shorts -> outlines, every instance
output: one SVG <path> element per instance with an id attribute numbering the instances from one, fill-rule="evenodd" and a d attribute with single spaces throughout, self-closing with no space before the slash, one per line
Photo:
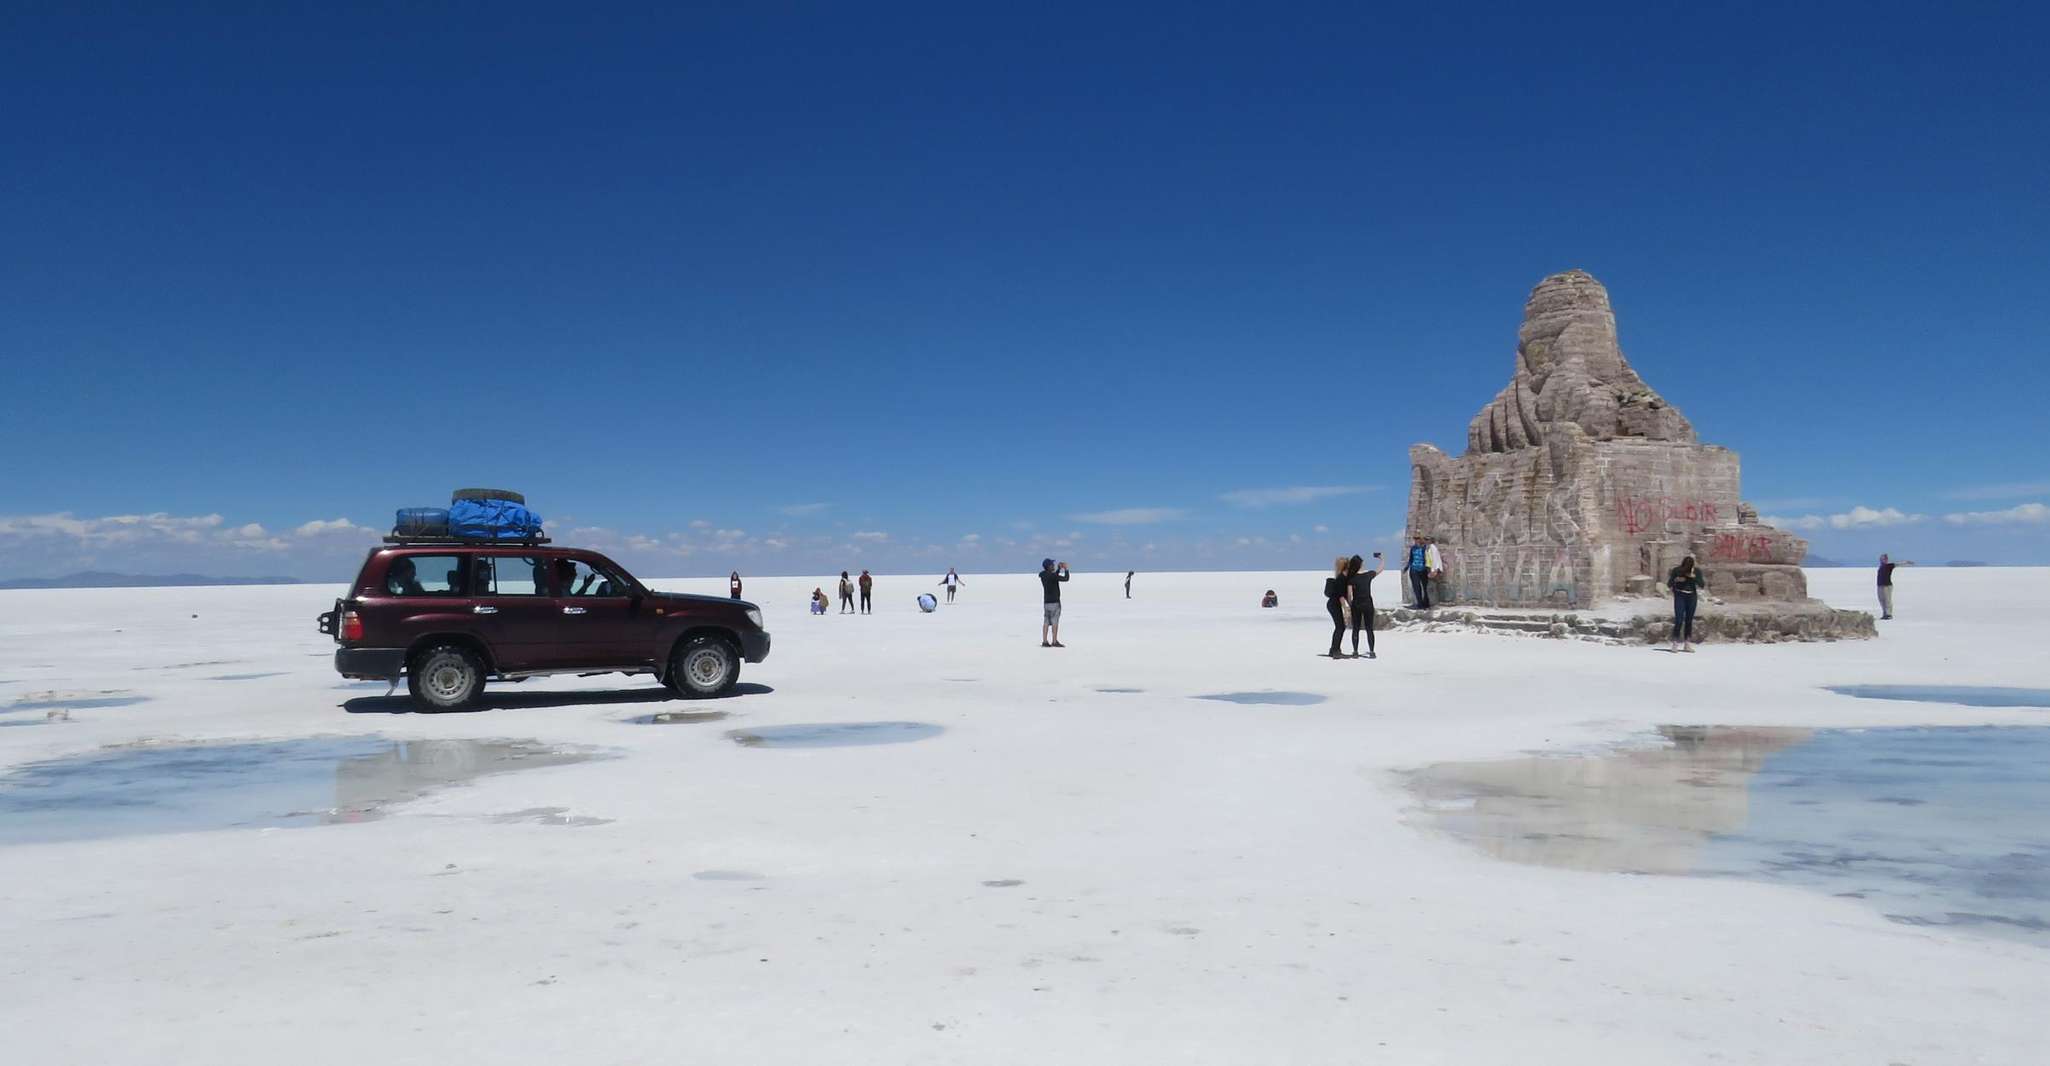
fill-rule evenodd
<path id="1" fill-rule="evenodd" d="M 1043 604 L 1043 624 L 1051 626 L 1059 623 L 1062 611 L 1062 604 L 1058 602 Z"/>

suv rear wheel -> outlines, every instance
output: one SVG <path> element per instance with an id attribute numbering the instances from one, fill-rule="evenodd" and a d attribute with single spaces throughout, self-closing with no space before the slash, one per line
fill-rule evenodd
<path id="1" fill-rule="evenodd" d="M 475 654 L 465 648 L 454 645 L 442 645 L 428 648 L 415 656 L 408 666 L 408 689 L 414 701 L 426 708 L 444 710 L 461 708 L 473 702 L 484 688 L 484 671 Z"/>
<path id="2" fill-rule="evenodd" d="M 741 659 L 730 642 L 716 636 L 702 635 L 690 639 L 681 645 L 672 656 L 669 672 L 669 684 L 682 696 L 699 698 L 714 696 L 729 690 L 737 683 Z"/>

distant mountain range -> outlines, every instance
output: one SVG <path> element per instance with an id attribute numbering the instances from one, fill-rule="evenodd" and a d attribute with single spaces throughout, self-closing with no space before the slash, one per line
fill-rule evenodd
<path id="1" fill-rule="evenodd" d="M 280 576 L 240 577 L 219 577 L 190 574 L 142 575 L 95 571 L 85 571 L 52 578 L 23 578 L 0 580 L 0 589 L 111 588 L 218 586 L 301 584 L 300 579 Z"/>

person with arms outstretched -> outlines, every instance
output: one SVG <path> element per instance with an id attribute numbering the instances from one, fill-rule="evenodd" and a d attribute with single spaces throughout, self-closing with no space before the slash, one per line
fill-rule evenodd
<path id="1" fill-rule="evenodd" d="M 950 604 L 954 602 L 957 586 L 966 584 L 951 566 L 940 582 L 945 588 L 946 602 Z"/>
<path id="2" fill-rule="evenodd" d="M 1878 598 L 1882 609 L 1881 621 L 1893 619 L 1893 573 L 1896 567 L 1917 565 L 1913 561 L 1893 562 L 1888 554 L 1882 554 L 1879 558 L 1877 577 Z"/>

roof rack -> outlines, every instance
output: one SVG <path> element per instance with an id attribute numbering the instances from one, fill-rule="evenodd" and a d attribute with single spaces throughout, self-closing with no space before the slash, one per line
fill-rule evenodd
<path id="1" fill-rule="evenodd" d="M 552 543 L 551 538 L 544 535 L 514 538 L 498 538 L 419 535 L 401 535 L 394 533 L 383 536 L 384 543 L 391 545 L 461 545 L 517 547 L 546 545 Z"/>

